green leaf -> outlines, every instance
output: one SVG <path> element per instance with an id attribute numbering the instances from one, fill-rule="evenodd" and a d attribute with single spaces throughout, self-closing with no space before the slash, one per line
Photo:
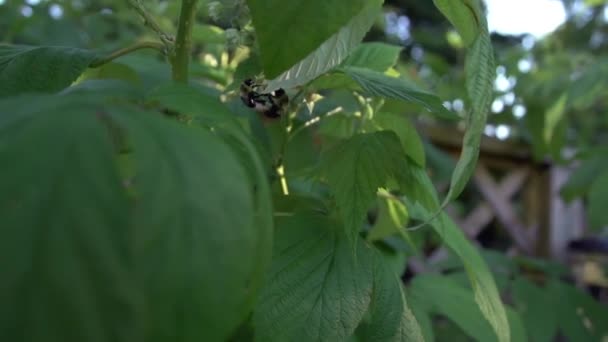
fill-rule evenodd
<path id="1" fill-rule="evenodd" d="M 496 336 L 488 322 L 484 317 L 475 302 L 473 293 L 448 277 L 432 275 L 419 275 L 412 280 L 411 291 L 415 296 L 423 298 L 431 304 L 431 312 L 443 315 L 450 319 L 466 332 L 470 336 L 479 341 L 496 341 Z"/>
<path id="2" fill-rule="evenodd" d="M 83 96 L 64 95 L 16 98 L 0 102 L 0 110 L 8 115 L 0 117 L 0 160 L 15 159 L 6 170 L 9 183 L 0 181 L 1 196 L 0 211 L 3 215 L 2 260 L 11 262 L 3 267 L 0 304 L 0 336 L 2 340 L 39 339 L 56 341 L 113 340 L 225 340 L 251 310 L 269 255 L 272 227 L 270 202 L 267 185 L 256 183 L 257 191 L 267 196 L 254 195 L 254 184 L 233 152 L 219 138 L 200 128 L 185 127 L 151 112 L 139 112 L 129 107 L 110 106 Z M 129 172 L 120 172 L 116 152 L 124 141 L 131 153 L 120 156 L 120 164 L 131 164 Z M 41 337 L 25 332 L 21 327 L 31 329 Z M 15 260 L 24 260 L 22 265 L 15 264 Z M 25 308 L 16 314 L 15 307 Z M 126 182 L 131 196 L 127 197 Z"/>
<path id="3" fill-rule="evenodd" d="M 81 103 L 71 104 L 62 97 L 53 98 L 29 96 L 0 101 L 0 162 L 3 166 L 3 176 L 0 180 L 0 214 L 3 220 L 0 229 L 0 341 L 128 341 L 141 340 L 143 324 L 141 318 L 142 302 L 132 263 L 131 236 L 129 228 L 129 203 L 114 164 L 114 150 L 110 136 L 99 117 L 95 115 L 95 106 L 85 106 Z"/>
<path id="4" fill-rule="evenodd" d="M 554 134 L 556 129 L 558 128 L 558 124 L 563 120 L 566 109 L 567 99 L 568 99 L 567 94 L 563 94 L 547 110 L 544 117 L 545 119 L 543 131 L 543 137 L 545 144 L 550 145 L 553 139 Z"/>
<path id="5" fill-rule="evenodd" d="M 474 42 L 480 31 L 482 31 L 486 28 L 481 26 L 485 22 L 484 15 L 481 11 L 480 5 L 477 0 L 433 0 L 434 4 L 451 23 L 455 26 L 462 38 L 466 46 L 468 46 Z"/>
<path id="6" fill-rule="evenodd" d="M 370 241 L 380 240 L 392 235 L 398 234 L 405 231 L 404 230 L 409 219 L 409 215 L 406 206 L 396 198 L 386 197 L 387 198 L 379 197 L 378 216 L 377 221 L 369 232 L 367 239 Z M 408 242 L 412 243 L 408 235 L 406 235 Z"/>
<path id="7" fill-rule="evenodd" d="M 429 222 L 430 217 L 439 209 L 439 203 L 432 183 L 425 171 L 415 165 L 410 164 L 408 169 L 410 174 L 399 182 L 407 198 L 406 203 L 411 216 L 429 223 L 440 236 L 445 244 L 461 259 L 466 271 L 474 293 L 474 298 L 484 316 L 490 323 L 501 342 L 510 340 L 510 330 L 505 310 L 500 298 L 498 290 L 487 265 L 477 250 L 471 244 L 461 231 L 445 213 L 441 213 L 439 217 Z"/>
<path id="8" fill-rule="evenodd" d="M 97 56 L 91 51 L 75 48 L 42 46 L 42 47 L 18 45 L 0 45 L 0 97 L 4 97 L 29 92 L 57 92 L 70 85 L 88 66 Z"/>
<path id="9" fill-rule="evenodd" d="M 147 338 L 151 341 L 163 341 L 177 339 L 188 341 L 209 340 L 225 340 L 249 314 L 262 277 L 270 244 L 269 237 L 273 227 L 269 220 L 262 226 L 256 215 L 271 216 L 270 204 L 265 204 L 266 212 L 257 211 L 254 185 L 233 151 L 218 137 L 206 130 L 195 127 L 187 127 L 148 113 L 133 113 L 127 116 L 115 115 L 111 116 L 128 136 L 133 153 L 132 158 L 136 173 L 134 187 L 138 201 L 132 215 L 133 224 L 138 236 L 136 254 L 142 281 L 148 299 L 146 323 L 149 328 Z"/>
<path id="10" fill-rule="evenodd" d="M 348 75 L 359 84 L 368 95 L 401 100 L 414 103 L 420 105 L 441 118 L 450 119 L 457 119 L 457 115 L 449 111 L 443 106 L 442 102 L 437 96 L 420 89 L 415 85 L 402 78 L 397 78 L 391 77 L 379 72 L 356 67 L 344 67 L 339 69 Z"/>
<path id="11" fill-rule="evenodd" d="M 140 85 L 141 81 L 138 73 L 132 68 L 122 63 L 110 62 L 99 67 L 86 69 L 75 82 L 78 83 L 88 80 L 100 80 L 104 79 L 121 80 L 128 82 L 134 85 Z"/>
<path id="12" fill-rule="evenodd" d="M 198 43 L 213 44 L 224 44 L 226 41 L 226 33 L 222 28 L 212 25 L 204 24 L 206 25 L 194 25 L 192 32 L 192 40 Z"/>
<path id="13" fill-rule="evenodd" d="M 268 83 L 267 90 L 269 91 L 281 88 L 288 89 L 305 84 L 339 65 L 359 44 L 376 19 L 381 9 L 382 0 L 367 0 L 368 4 L 364 7 L 343 27 L 336 33 L 323 42 L 319 47 L 304 58 L 279 75 Z M 289 50 L 294 48 L 293 42 L 289 42 Z M 281 39 L 285 39 L 284 32 L 281 32 Z M 266 74 L 269 78 L 274 76 Z M 351 6 L 351 1 L 346 5 Z"/>
<path id="14" fill-rule="evenodd" d="M 608 225 L 608 216 L 606 212 L 606 203 L 608 203 L 608 171 L 604 171 L 593 183 L 589 192 L 588 203 L 588 214 L 590 226 L 595 229 L 600 229 Z"/>
<path id="15" fill-rule="evenodd" d="M 276 77 L 310 54 L 322 44 L 335 34 L 371 2 L 367 0 L 355 0 L 346 2 L 339 0 L 296 0 L 292 1 L 274 0 L 247 0 L 261 51 L 261 61 L 267 78 L 271 79 Z M 347 41 L 339 40 L 342 44 Z M 375 0 L 374 4 L 380 1 Z M 362 37 L 357 40 L 357 44 Z M 365 30 L 369 29 L 369 25 Z"/>
<path id="16" fill-rule="evenodd" d="M 576 198 L 587 194 L 591 188 L 592 185 L 601 174 L 608 169 L 608 159 L 606 156 L 608 149 L 604 148 L 600 148 L 593 151 L 591 155 L 582 161 L 580 165 L 570 176 L 566 184 L 564 184 L 560 190 L 561 196 L 567 201 L 571 201 Z"/>
<path id="17" fill-rule="evenodd" d="M 373 122 L 379 125 L 382 129 L 393 130 L 399 137 L 403 148 L 406 154 L 421 167 L 425 167 L 425 153 L 423 144 L 419 134 L 408 118 L 403 115 L 389 112 L 379 112 L 374 115 Z"/>
<path id="18" fill-rule="evenodd" d="M 373 286 L 373 254 L 369 247 L 360 242 L 355 256 L 348 239 L 335 228 L 337 224 L 323 217 L 297 213 L 294 217 L 278 217 L 272 265 L 255 310 L 253 319 L 257 341 L 343 341 L 352 334 L 364 315 L 370 303 Z"/>
<path id="19" fill-rule="evenodd" d="M 407 304 L 404 291 L 400 280 L 396 275 L 383 261 L 381 256 L 377 253 L 374 254 L 374 287 L 369 312 L 369 319 L 361 324 L 357 329 L 356 335 L 360 340 L 372 342 L 376 341 L 380 342 L 391 341 L 424 341 L 419 324 Z"/>
<path id="20" fill-rule="evenodd" d="M 466 118 L 467 129 L 464 136 L 462 151 L 452 176 L 450 188 L 444 201 L 444 205 L 449 202 L 458 197 L 474 172 L 479 153 L 481 138 L 486 122 L 489 109 L 493 96 L 493 92 L 494 72 L 495 74 L 493 51 L 489 35 L 486 30 L 479 34 L 470 48 L 467 54 L 466 63 L 466 83 L 467 91 L 471 104 L 471 109 Z"/>
<path id="21" fill-rule="evenodd" d="M 548 342 L 553 341 L 558 329 L 556 310 L 546 310 L 553 306 L 555 298 L 551 298 L 548 292 L 532 283 L 523 277 L 518 277 L 512 284 L 512 292 L 516 307 L 521 314 L 530 342 Z"/>
<path id="22" fill-rule="evenodd" d="M 405 167 L 405 156 L 396 135 L 392 132 L 387 131 L 359 134 L 343 141 L 322 155 L 322 174 L 326 176 L 335 197 L 338 208 L 345 225 L 347 235 L 354 241 L 361 227 L 368 208 L 376 197 L 378 188 L 385 186 L 387 182 Z"/>
<path id="23" fill-rule="evenodd" d="M 234 116 L 226 106 L 215 96 L 205 93 L 202 89 L 187 85 L 176 83 L 167 83 L 159 86 L 153 89 L 148 95 L 149 102 L 156 102 L 168 108 L 206 123 L 211 124 L 233 120 Z"/>
<path id="24" fill-rule="evenodd" d="M 608 310 L 605 306 L 597 302 L 591 297 L 585 294 L 576 288 L 558 281 L 551 281 L 545 290 L 549 294 L 552 299 L 552 306 L 557 316 L 559 330 L 569 341 L 599 341 L 608 334 Z"/>
<path id="25" fill-rule="evenodd" d="M 342 66 L 360 67 L 376 71 L 383 72 L 392 67 L 397 63 L 402 47 L 400 46 L 392 45 L 380 42 L 369 42 L 360 44 L 350 55 L 347 59 L 342 62 Z"/>

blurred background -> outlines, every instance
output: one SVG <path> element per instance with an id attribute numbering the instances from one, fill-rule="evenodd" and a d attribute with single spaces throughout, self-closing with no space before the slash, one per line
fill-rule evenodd
<path id="1" fill-rule="evenodd" d="M 486 0 L 487 14 L 497 60 L 494 99 L 482 142 L 480 160 L 474 177 L 463 195 L 447 209 L 449 213 L 468 236 L 481 248 L 497 279 L 498 285 L 516 304 L 533 300 L 534 294 L 521 284 L 513 285 L 512 280 L 523 275 L 531 282 L 541 284 L 550 276 L 578 287 L 588 297 L 572 299 L 571 308 L 573 312 L 589 297 L 601 305 L 608 303 L 608 214 L 604 206 L 608 204 L 608 30 L 608 3 L 602 0 Z M 0 0 L 0 43 L 73 46 L 110 52 L 139 40 L 155 40 L 155 34 L 146 28 L 124 0 Z M 384 12 L 365 40 L 382 41 L 403 47 L 396 70 L 440 96 L 447 108 L 462 115 L 466 112 L 463 44 L 457 33 L 430 1 L 386 0 Z M 201 1 L 193 38 L 195 45 L 192 73 L 196 80 L 220 93 L 233 87 L 245 67 L 252 37 L 248 13 L 240 0 Z M 460 148 L 464 128 L 462 123 L 444 122 L 420 113 L 418 109 L 405 103 L 386 101 L 388 105 L 411 117 L 423 139 L 429 171 L 439 192 L 445 194 Z M 92 73 L 89 77 L 118 77 L 146 88 L 170 78 L 169 67 L 156 52 L 139 51 Z M 403 277 L 406 282 L 414 275 L 432 269 L 447 273 L 456 268 L 455 261 L 433 235 L 422 233 L 412 235 L 423 254 L 407 259 L 407 270 Z M 146 5 L 166 31 L 173 32 L 179 9 L 179 1 L 145 1 Z M 438 330 L 438 336 L 457 336 L 458 328 L 447 322 Z M 407 248 L 396 238 L 387 242 L 387 248 Z M 531 319 L 524 324 L 533 326 L 537 323 Z"/>

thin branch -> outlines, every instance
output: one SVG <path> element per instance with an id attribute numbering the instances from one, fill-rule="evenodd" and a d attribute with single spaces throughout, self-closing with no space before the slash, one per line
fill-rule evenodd
<path id="1" fill-rule="evenodd" d="M 97 59 L 92 62 L 88 67 L 93 68 L 99 67 L 115 59 L 132 52 L 141 49 L 149 48 L 150 49 L 155 49 L 164 53 L 165 45 L 159 42 L 143 41 L 145 42 L 139 42 L 127 47 L 117 50 L 106 56 Z"/>
<path id="2" fill-rule="evenodd" d="M 166 47 L 170 47 L 174 41 L 174 37 L 166 33 L 162 30 L 160 26 L 157 22 L 147 10 L 141 1 L 142 0 L 127 0 L 130 5 L 135 9 L 142 18 L 144 20 L 144 24 L 149 27 L 155 32 L 156 32 L 160 39 Z"/>

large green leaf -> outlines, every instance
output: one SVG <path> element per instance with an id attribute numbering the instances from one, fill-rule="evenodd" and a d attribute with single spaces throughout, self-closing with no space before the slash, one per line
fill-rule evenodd
<path id="1" fill-rule="evenodd" d="M 3 176 L 0 180 L 0 235 L 0 341 L 141 341 L 143 324 L 140 316 L 143 302 L 138 289 L 131 256 L 131 236 L 129 228 L 129 203 L 114 164 L 114 150 L 106 128 L 95 114 L 95 107 L 44 97 L 22 97 L 0 102 L 0 160 Z"/>
<path id="2" fill-rule="evenodd" d="M 359 84 L 368 95 L 401 100 L 411 102 L 419 105 L 441 118 L 450 119 L 457 119 L 457 115 L 449 111 L 444 107 L 439 97 L 420 89 L 414 84 L 403 78 L 397 78 L 388 76 L 380 72 L 357 67 L 346 66 L 339 69 L 348 75 Z"/>
<path id="3" fill-rule="evenodd" d="M 376 19 L 381 9 L 382 0 L 365 0 L 369 3 L 364 7 L 343 27 L 336 33 L 323 42 L 319 47 L 268 83 L 268 91 L 280 88 L 291 88 L 305 84 L 337 66 L 341 63 L 348 57 L 352 50 L 356 48 Z M 290 41 L 290 50 L 294 47 Z"/>
<path id="4" fill-rule="evenodd" d="M 440 209 L 439 202 L 432 183 L 425 170 L 410 163 L 407 174 L 401 175 L 400 184 L 406 196 L 406 203 L 411 216 L 430 223 L 446 245 L 460 258 L 467 272 L 474 294 L 474 298 L 484 316 L 489 322 L 501 342 L 510 340 L 509 325 L 504 307 L 500 299 L 498 290 L 487 265 L 479 253 L 467 239 L 462 232 L 444 212 L 433 220 L 429 219 Z"/>
<path id="5" fill-rule="evenodd" d="M 452 176 L 450 188 L 444 202 L 444 204 L 458 197 L 474 172 L 479 153 L 481 138 L 486 122 L 489 109 L 493 98 L 494 66 L 494 58 L 490 38 L 484 18 L 484 27 L 470 47 L 466 59 L 466 84 L 468 96 L 471 104 L 471 110 L 467 113 L 466 122 L 467 129 L 464 136 L 462 151 Z"/>
<path id="6" fill-rule="evenodd" d="M 400 280 L 384 262 L 381 256 L 377 252 L 374 256 L 374 288 L 369 310 L 369 317 L 357 328 L 357 336 L 360 340 L 372 342 L 399 341 L 424 341 L 419 324 L 411 311 L 407 305 L 403 288 Z"/>
<path id="7" fill-rule="evenodd" d="M 70 85 L 88 66 L 97 57 L 92 51 L 67 47 L 8 45 L 0 45 L 0 97 L 31 92 L 56 92 Z"/>
<path id="8" fill-rule="evenodd" d="M 558 329 L 556 310 L 546 310 L 553 306 L 555 298 L 551 298 L 550 293 L 539 287 L 522 277 L 518 277 L 512 284 L 512 292 L 516 307 L 520 311 L 530 342 L 546 342 L 553 341 Z"/>
<path id="9" fill-rule="evenodd" d="M 472 292 L 449 278 L 435 275 L 421 275 L 414 278 L 411 287 L 411 291 L 415 297 L 422 297 L 431 304 L 430 311 L 445 316 L 454 322 L 459 326 L 470 336 L 479 341 L 496 341 L 496 335 L 476 304 Z"/>
<path id="10" fill-rule="evenodd" d="M 380 42 L 367 42 L 359 45 L 342 64 L 344 66 L 348 66 L 365 68 L 376 71 L 383 72 L 392 67 L 397 63 L 400 53 L 403 48 L 400 46 L 392 45 Z"/>
<path id="11" fill-rule="evenodd" d="M 346 236 L 336 229 L 337 224 L 324 217 L 315 216 L 308 214 L 296 214 L 295 216 L 278 218 L 273 259 L 269 275 L 254 312 L 253 319 L 257 341 L 343 341 L 353 333 L 367 310 L 370 303 L 373 287 L 373 255 L 370 248 L 360 243 L 355 256 Z"/>
<path id="12" fill-rule="evenodd" d="M 480 27 L 484 21 L 481 17 L 482 15 L 479 2 L 476 0 L 434 0 L 434 4 L 451 23 L 455 26 L 462 38 L 466 46 L 467 46 L 473 43 L 478 34 L 483 28 Z"/>
<path id="13" fill-rule="evenodd" d="M 364 218 L 369 207 L 375 198 L 378 188 L 385 186 L 389 179 L 394 178 L 401 169 L 405 168 L 405 155 L 402 149 L 398 138 L 393 132 L 387 131 L 378 131 L 380 132 L 359 134 L 341 142 L 336 146 L 326 152 L 322 157 L 322 172 L 326 177 L 335 197 L 339 211 L 344 222 L 347 235 L 354 240 L 360 229 Z"/>
<path id="14" fill-rule="evenodd" d="M 268 196 L 254 196 L 254 183 L 232 151 L 217 137 L 205 130 L 183 126 L 152 113 L 143 113 L 127 107 L 111 107 L 83 96 L 58 97 L 17 98 L 0 103 L 1 117 L 0 159 L 11 158 L 6 182 L 0 184 L 4 196 L 0 197 L 0 211 L 8 224 L 2 226 L 3 280 L 1 287 L 0 334 L 4 340 L 21 340 L 7 337 L 31 336 L 31 340 L 71 341 L 138 340 L 144 337 L 151 341 L 179 340 L 190 341 L 226 339 L 250 311 L 262 277 L 270 246 L 271 212 Z M 131 151 L 120 161 L 130 165 L 128 174 L 120 170 L 114 157 L 116 147 Z M 258 191 L 268 193 L 263 183 L 256 183 Z M 41 268 L 30 268 L 33 259 Z M 129 202 L 123 180 L 131 196 Z M 15 315 L 17 306 L 24 309 Z"/>
<path id="15" fill-rule="evenodd" d="M 339 0 L 295 0 L 291 1 L 275 0 L 247 0 L 256 32 L 261 52 L 261 61 L 267 78 L 274 78 L 291 67 L 311 53 L 349 22 L 351 18 L 360 13 L 371 0 L 356 0 L 347 2 Z"/>
<path id="16" fill-rule="evenodd" d="M 142 279 L 148 299 L 148 339 L 152 341 L 178 340 L 191 341 L 226 339 L 251 310 L 267 253 L 259 253 L 270 248 L 269 234 L 272 225 L 258 226 L 256 215 L 270 215 L 269 205 L 264 213 L 257 213 L 253 194 L 254 185 L 232 151 L 218 138 L 208 131 L 194 127 L 187 127 L 144 113 L 135 113 L 129 116 L 112 116 L 128 134 L 133 152 L 132 160 L 135 170 L 135 190 L 138 201 L 133 213 L 133 224 L 138 235 L 136 254 Z"/>

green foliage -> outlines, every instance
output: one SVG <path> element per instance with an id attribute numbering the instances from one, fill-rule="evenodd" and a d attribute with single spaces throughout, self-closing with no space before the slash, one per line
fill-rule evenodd
<path id="1" fill-rule="evenodd" d="M 91 36 L 89 49 L 48 46 L 0 45 L 0 162 L 4 169 L 0 184 L 0 235 L 0 340 L 101 341 L 431 341 L 446 336 L 492 341 L 549 341 L 559 333 L 572 340 L 597 340 L 606 335 L 606 310 L 588 296 L 559 280 L 546 264 L 483 252 L 470 242 L 442 208 L 462 193 L 474 170 L 493 92 L 494 54 L 480 0 L 436 1 L 422 6 L 436 15 L 442 14 L 455 26 L 466 47 L 465 66 L 450 66 L 431 49 L 417 60 L 401 60 L 402 45 L 360 41 L 374 38 L 382 10 L 382 0 L 324 1 L 233 0 L 205 2 L 196 15 L 178 4 L 130 2 L 138 11 L 125 12 L 127 3 L 116 4 Z M 570 110 L 591 110 L 603 93 L 605 64 L 583 71 L 568 89 L 557 88 L 547 93 L 558 105 L 521 124 L 533 128 L 542 154 L 548 146 L 560 147 Z M 578 155 L 584 164 L 562 191 L 566 199 L 588 195 L 590 219 L 598 228 L 607 223 L 600 210 L 607 199 L 608 178 L 602 149 Z M 466 128 L 461 156 L 456 165 L 419 137 L 415 118 L 452 123 L 464 117 Z M 423 249 L 445 245 L 455 257 L 442 266 L 423 263 L 433 271 L 454 273 L 409 276 Z M 100 9 L 88 3 L 77 9 L 64 2 L 67 28 L 90 27 L 82 21 Z M 260 106 L 276 100 L 271 92 L 283 87 L 290 99 L 277 120 L 268 119 Z M 28 42 L 44 30 L 42 23 L 27 35 L 16 32 L 26 18 L 10 18 L 10 34 L 0 34 L 5 41 Z M 541 269 L 547 280 L 544 288 L 525 280 L 519 266 Z M 452 183 L 442 204 L 428 171 Z M 157 50 L 153 55 L 125 48 L 124 43 L 142 39 Z M 252 77 L 263 84 L 249 93 L 240 89 L 241 82 Z M 447 110 L 444 100 L 467 98 L 463 109 Z M 96 53 L 100 41 L 103 49 L 122 48 L 107 56 Z M 435 78 L 422 75 L 420 65 L 440 74 Z M 411 231 L 406 226 L 412 222 L 431 229 Z M 506 295 L 512 307 L 502 303 L 500 290 Z M 425 35 L 414 34 L 412 40 L 425 42 Z M 545 312 L 559 298 L 556 312 Z M 450 49 L 457 62 L 462 51 Z M 142 14 L 147 27 L 138 27 Z M 87 45 L 73 38 L 75 46 Z M 8 5 L 0 5 L 0 16 Z"/>
<path id="2" fill-rule="evenodd" d="M 94 53 L 81 49 L 64 47 L 0 45 L 0 97 L 15 95 L 25 92 L 56 92 L 70 85 L 89 65 L 97 57 Z"/>
<path id="3" fill-rule="evenodd" d="M 342 65 L 347 66 L 364 68 L 381 72 L 385 71 L 392 67 L 397 63 L 402 47 L 379 42 L 367 42 L 361 44 L 349 55 L 347 59 L 343 61 Z"/>
<path id="4" fill-rule="evenodd" d="M 396 277 L 374 250 L 360 241 L 355 256 L 350 248 L 351 243 L 338 227 L 337 223 L 327 218 L 308 213 L 296 213 L 295 215 L 277 220 L 273 261 L 265 287 L 261 294 L 253 319 L 257 341 L 279 341 L 286 340 L 315 341 L 321 339 L 341 341 L 353 334 L 360 323 L 364 322 L 357 331 L 357 336 L 367 341 L 399 341 L 420 340 L 419 328 L 415 319 L 406 307 L 401 287 Z"/>
<path id="5" fill-rule="evenodd" d="M 463 190 L 474 171 L 478 156 L 481 140 L 491 102 L 494 77 L 494 58 L 490 38 L 485 24 L 483 29 L 479 32 L 468 52 L 465 66 L 466 72 L 466 83 L 467 93 L 471 103 L 471 109 L 466 117 L 467 129 L 464 137 L 461 155 L 452 176 L 450 189 L 444 203 L 455 199 Z M 484 17 L 478 14 L 478 18 Z"/>
<path id="6" fill-rule="evenodd" d="M 361 11 L 336 33 L 329 37 L 316 49 L 298 62 L 269 82 L 268 90 L 272 90 L 280 88 L 291 88 L 305 84 L 337 66 L 348 56 L 351 51 L 357 47 L 375 20 L 381 9 L 381 1 L 377 0 L 370 0 L 368 5 L 362 8 Z M 278 34 L 281 40 L 287 39 L 282 31 Z M 291 53 L 293 48 L 290 42 L 289 47 Z M 312 23 L 306 23 L 307 26 Z M 265 58 L 262 54 L 262 60 Z M 267 74 L 268 77 L 272 76 Z"/>
<path id="7" fill-rule="evenodd" d="M 343 72 L 355 80 L 368 95 L 401 100 L 418 104 L 442 118 L 449 119 L 454 119 L 454 114 L 443 107 L 441 100 L 436 96 L 421 90 L 413 84 L 408 82 L 402 78 L 396 78 L 385 75 L 379 72 L 357 67 L 347 66 L 340 69 Z"/>
<path id="8" fill-rule="evenodd" d="M 341 142 L 336 146 L 326 152 L 322 157 L 322 173 L 327 179 L 333 191 L 348 236 L 353 240 L 361 228 L 363 219 L 371 202 L 375 199 L 378 188 L 385 186 L 389 180 L 394 179 L 399 172 L 406 166 L 406 160 L 398 138 L 394 133 L 387 131 L 379 131 L 381 132 L 358 134 L 347 140 Z"/>
<path id="9" fill-rule="evenodd" d="M 12 196 L 3 198 L 0 205 L 6 224 L 2 226 L 4 260 L 23 260 L 21 266 L 6 267 L 4 293 L 22 293 L 3 300 L 1 335 L 9 341 L 28 337 L 27 327 L 46 339 L 65 341 L 121 339 L 131 340 L 146 336 L 147 340 L 164 340 L 178 336 L 186 340 L 226 338 L 250 311 L 256 287 L 263 274 L 264 257 L 256 249 L 270 247 L 269 239 L 260 243 L 272 225 L 256 227 L 252 186 L 239 162 L 221 140 L 205 131 L 184 127 L 165 119 L 127 107 L 109 107 L 89 97 L 54 97 L 16 98 L 31 104 L 15 111 L 15 100 L 9 99 L 0 104 L 1 112 L 8 113 L 1 122 L 2 161 L 8 168 L 1 188 Z M 12 310 L 24 298 L 40 298 L 16 316 Z M 34 283 L 28 274 L 32 262 L 41 268 L 33 270 Z M 118 160 L 116 153 L 126 149 L 130 151 Z M 50 170 L 47 177 L 40 177 L 39 170 Z M 242 216 L 228 215 L 230 210 L 237 210 Z M 125 321 L 133 322 L 120 329 Z"/>
<path id="10" fill-rule="evenodd" d="M 449 20 L 456 28 L 467 46 L 471 45 L 476 39 L 480 32 L 486 30 L 484 17 L 480 10 L 480 3 L 476 0 L 458 0 L 454 1 L 446 0 L 434 0 L 434 2 L 437 7 Z"/>
<path id="11" fill-rule="evenodd" d="M 303 59 L 319 47 L 323 43 L 339 31 L 356 15 L 362 11 L 368 3 L 382 3 L 377 0 L 357 0 L 346 2 L 338 0 L 325 1 L 321 0 L 299 0 L 286 2 L 279 0 L 247 0 L 259 41 L 265 75 L 270 79 L 275 78 Z M 338 40 L 343 45 L 346 41 Z M 355 43 L 360 42 L 361 36 Z M 361 29 L 367 31 L 369 27 Z M 341 53 L 347 53 L 347 49 Z M 342 55 L 342 59 L 347 56 Z"/>

